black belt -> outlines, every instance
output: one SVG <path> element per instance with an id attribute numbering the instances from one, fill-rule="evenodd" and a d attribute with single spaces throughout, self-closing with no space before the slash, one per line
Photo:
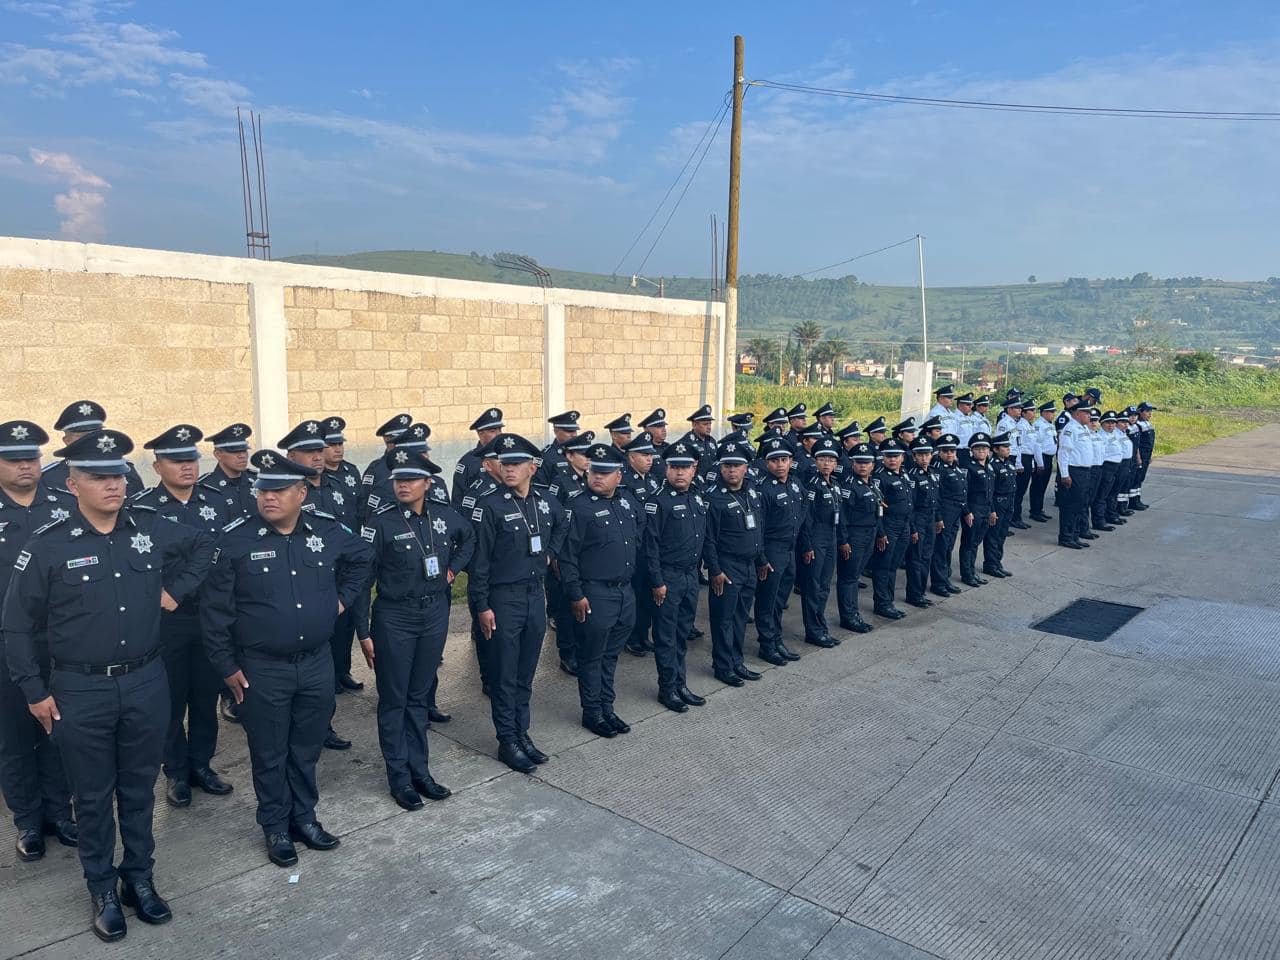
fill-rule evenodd
<path id="1" fill-rule="evenodd" d="M 387 604 L 399 604 L 422 607 L 447 600 L 448 595 L 445 591 L 439 593 L 418 597 L 390 598 L 379 596 L 375 602 Z"/>
<path id="2" fill-rule="evenodd" d="M 161 654 L 158 648 L 142 657 L 113 664 L 91 664 L 72 662 L 56 659 L 52 661 L 52 669 L 61 671 L 91 675 L 104 675 L 110 677 L 120 676 L 141 668 L 156 659 Z"/>
<path id="3" fill-rule="evenodd" d="M 254 657 L 276 661 L 296 664 L 308 658 L 317 654 L 323 649 L 328 647 L 328 641 L 309 649 L 292 653 L 278 653 L 258 648 L 241 648 L 239 652 L 241 656 Z"/>
<path id="4" fill-rule="evenodd" d="M 631 579 L 616 579 L 612 580 L 588 579 L 583 582 L 597 584 L 612 587 L 621 587 L 625 585 L 630 585 Z"/>

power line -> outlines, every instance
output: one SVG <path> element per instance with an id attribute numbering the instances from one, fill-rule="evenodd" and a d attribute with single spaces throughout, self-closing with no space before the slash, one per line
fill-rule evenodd
<path id="1" fill-rule="evenodd" d="M 800 273 L 741 284 L 741 288 L 761 286 L 786 280 L 791 280 L 815 274 L 884 252 L 909 243 L 915 242 L 916 236 L 914 235 L 903 240 L 846 259 L 835 263 Z"/>
<path id="2" fill-rule="evenodd" d="M 615 275 L 632 252 L 658 216 L 673 191 L 678 184 L 714 126 L 718 128 L 718 120 L 722 120 L 724 112 L 728 109 L 730 93 L 726 93 L 722 101 L 720 110 L 708 123 L 699 140 L 695 145 L 675 178 L 667 189 L 663 197 L 642 228 L 637 234 L 613 270 Z"/>
<path id="3" fill-rule="evenodd" d="M 1178 110 L 1165 109 L 1092 107 L 919 97 L 817 87 L 794 83 L 765 80 L 752 80 L 749 85 L 785 91 L 876 102 L 887 102 L 923 106 L 997 111 L 1111 117 L 1201 120 L 1252 121 L 1280 121 L 1280 113 L 1256 111 L 1243 112 Z"/>

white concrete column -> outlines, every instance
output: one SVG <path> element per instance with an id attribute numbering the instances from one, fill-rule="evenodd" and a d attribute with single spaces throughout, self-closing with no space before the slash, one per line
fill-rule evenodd
<path id="1" fill-rule="evenodd" d="M 254 447 L 270 447 L 290 428 L 287 371 L 287 327 L 284 310 L 284 290 L 283 285 L 255 282 L 249 284 L 249 314 L 252 363 L 252 386 L 254 402 Z"/>
<path id="2" fill-rule="evenodd" d="M 544 406 L 543 417 L 547 419 L 565 410 L 566 406 L 565 376 L 566 370 L 565 304 L 546 302 L 544 306 Z M 544 436 L 549 440 L 551 433 L 550 425 L 545 425 Z"/>
<path id="3" fill-rule="evenodd" d="M 931 405 L 934 364 L 930 362 L 916 361 L 904 361 L 903 366 L 903 382 L 900 414 L 903 418 L 921 415 L 927 412 Z"/>

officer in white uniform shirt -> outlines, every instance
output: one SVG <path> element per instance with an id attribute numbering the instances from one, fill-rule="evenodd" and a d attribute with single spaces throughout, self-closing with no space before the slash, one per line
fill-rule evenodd
<path id="1" fill-rule="evenodd" d="M 954 385 L 948 384 L 935 391 L 937 403 L 929 410 L 927 418 L 937 417 L 941 423 L 943 433 L 953 433 L 959 435 L 960 416 L 955 407 L 955 396 Z"/>
<path id="2" fill-rule="evenodd" d="M 1072 549 L 1083 549 L 1089 545 L 1080 542 L 1079 522 L 1092 462 L 1092 443 L 1087 426 L 1089 411 L 1087 406 L 1080 404 L 1073 408 L 1058 435 L 1057 462 L 1060 485 L 1058 502 L 1059 510 L 1059 545 Z"/>

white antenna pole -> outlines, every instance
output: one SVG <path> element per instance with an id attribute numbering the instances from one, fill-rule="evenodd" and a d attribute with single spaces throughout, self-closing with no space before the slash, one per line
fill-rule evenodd
<path id="1" fill-rule="evenodd" d="M 922 359 L 926 364 L 928 361 L 928 347 L 927 318 L 925 292 L 925 281 L 923 251 L 923 236 L 917 233 L 919 271 L 920 293 L 921 300 L 920 304 L 922 327 Z"/>

